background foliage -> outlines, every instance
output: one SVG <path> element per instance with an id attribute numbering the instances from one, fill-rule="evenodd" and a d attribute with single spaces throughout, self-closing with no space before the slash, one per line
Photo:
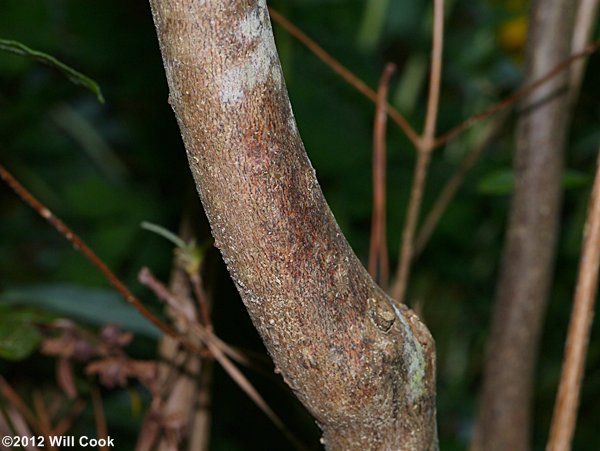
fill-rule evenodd
<path id="1" fill-rule="evenodd" d="M 167 87 L 147 2 L 82 2 L 71 0 L 1 0 L 0 38 L 12 39 L 52 55 L 97 80 L 107 101 L 102 106 L 92 93 L 69 83 L 59 72 L 23 57 L 0 52 L 0 160 L 57 215 L 69 223 L 116 273 L 158 313 L 161 308 L 135 278 L 144 264 L 166 281 L 172 259 L 170 244 L 138 226 L 143 219 L 177 231 L 183 208 L 191 209 L 197 217 L 199 241 L 209 236 L 193 187 L 175 120 L 167 102 Z M 415 263 L 409 298 L 424 304 L 424 318 L 436 339 L 438 354 L 438 403 L 441 449 L 464 449 L 470 436 L 510 195 L 514 121 L 512 116 L 467 179 L 422 256 Z M 21 390 L 55 385 L 53 361 L 34 352 L 40 339 L 30 322 L 65 316 L 93 328 L 112 321 L 137 334 L 127 352 L 142 359 L 153 357 L 158 333 L 118 298 L 99 273 L 12 193 L 0 187 L 0 343 L 17 343 L 17 348 L 0 351 L 0 373 Z M 310 157 L 334 214 L 359 256 L 366 262 L 371 210 L 371 136 L 374 107 L 286 33 L 275 26 L 276 37 L 295 114 Z M 400 67 L 390 90 L 390 99 L 419 130 L 424 115 L 431 22 L 430 4 L 421 1 L 281 0 L 271 4 L 373 87 L 385 63 L 392 60 Z M 518 0 L 446 1 L 446 33 L 439 131 L 445 130 L 515 89 L 521 78 L 527 2 Z M 581 233 L 600 133 L 599 58 L 593 55 L 575 111 L 565 162 L 572 177 L 565 184 L 563 218 L 555 276 L 540 352 L 535 400 L 535 449 L 543 449 L 556 390 L 579 253 Z M 287 449 L 287 441 L 219 369 L 214 380 L 213 450 Z M 226 340 L 251 348 L 262 349 L 216 251 L 209 252 L 209 283 L 214 289 L 216 331 Z M 395 263 L 415 154 L 399 130 L 390 123 L 388 137 L 388 225 L 391 260 Z M 600 343 L 597 324 L 593 330 L 574 449 L 589 449 L 598 443 L 594 423 L 600 415 Z M 119 448 L 133 444 L 142 418 L 132 399 L 148 400 L 141 387 L 103 392 L 111 435 L 117 437 Z M 425 200 L 425 212 L 482 129 L 478 126 L 435 153 Z M 249 376 L 296 432 L 317 447 L 318 431 L 291 396 L 258 375 Z M 93 434 L 92 413 L 86 410 L 76 427 Z"/>

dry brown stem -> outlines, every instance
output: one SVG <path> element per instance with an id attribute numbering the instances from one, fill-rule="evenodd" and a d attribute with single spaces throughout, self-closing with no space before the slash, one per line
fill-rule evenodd
<path id="1" fill-rule="evenodd" d="M 386 128 L 387 122 L 386 105 L 390 79 L 396 69 L 395 65 L 389 63 L 385 67 L 381 75 L 378 92 L 378 97 L 374 122 L 373 145 L 373 206 L 368 267 L 370 275 L 375 279 L 379 270 L 379 283 L 385 291 L 387 286 L 389 267 L 388 262 L 386 228 Z"/>
<path id="2" fill-rule="evenodd" d="M 19 183 L 16 179 L 4 166 L 0 165 L 0 177 L 23 201 L 29 205 L 41 216 L 45 219 L 61 234 L 98 269 L 123 297 L 130 304 L 148 320 L 164 333 L 176 339 L 193 352 L 201 356 L 206 356 L 206 353 L 193 344 L 185 337 L 180 335 L 146 308 L 143 304 L 129 289 L 107 266 L 83 241 L 79 236 L 30 193 L 24 186 Z"/>
<path id="3" fill-rule="evenodd" d="M 442 63 L 444 0 L 434 0 L 434 19 L 430 79 L 427 110 L 423 134 L 419 139 L 417 146 L 417 156 L 405 224 L 403 229 L 397 269 L 394 283 L 391 290 L 392 297 L 402 303 L 405 299 L 413 257 L 414 240 L 425 187 L 429 164 L 435 141 L 435 132 L 438 113 Z"/>
<path id="4" fill-rule="evenodd" d="M 501 114 L 486 127 L 479 142 L 474 144 L 464 157 L 459 166 L 448 181 L 441 190 L 432 207 L 426 217 L 417 235 L 415 243 L 413 259 L 421 254 L 442 216 L 463 182 L 467 174 L 477 161 L 485 148 L 489 146 L 508 116 L 507 114 Z"/>
<path id="5" fill-rule="evenodd" d="M 270 16 L 274 21 L 309 49 L 316 56 L 358 91 L 375 103 L 377 103 L 377 93 L 337 60 L 286 18 L 271 7 L 269 7 Z M 387 102 L 387 111 L 389 116 L 401 128 L 408 138 L 416 147 L 420 138 L 400 112 Z"/>
<path id="6" fill-rule="evenodd" d="M 90 388 L 90 392 L 92 403 L 94 416 L 94 420 L 96 429 L 96 438 L 101 439 L 108 437 L 108 432 L 102 397 L 100 391 L 99 387 L 97 385 L 91 384 Z M 100 447 L 101 451 L 105 451 L 109 448 L 105 445 Z"/>
<path id="7" fill-rule="evenodd" d="M 594 313 L 594 308 L 598 283 L 598 271 L 600 264 L 600 148 L 599 150 L 595 180 L 589 205 L 588 214 L 584 230 L 579 272 L 565 348 L 565 354 L 558 393 L 555 404 L 547 451 L 566 451 L 570 450 L 576 423 L 579 400 L 585 365 L 586 356 L 589 345 L 589 339 Z"/>
<path id="8" fill-rule="evenodd" d="M 570 68 L 573 63 L 592 54 L 597 51 L 600 46 L 600 39 L 597 39 L 582 50 L 557 63 L 554 67 L 548 70 L 545 74 L 541 74 L 539 78 L 524 86 L 506 98 L 495 104 L 483 111 L 470 117 L 455 127 L 438 137 L 435 142 L 434 148 L 442 146 L 475 124 L 529 96 L 547 83 L 553 80 L 564 71 Z"/>
<path id="9" fill-rule="evenodd" d="M 294 436 L 251 383 L 231 361 L 223 349 L 221 340 L 217 340 L 213 333 L 190 317 L 188 313 L 180 308 L 182 301 L 175 296 L 162 282 L 155 278 L 151 271 L 147 268 L 142 268 L 139 274 L 139 281 L 154 292 L 157 297 L 166 301 L 174 309 L 174 313 L 183 324 L 187 333 L 193 335 L 203 343 L 211 352 L 214 357 L 233 380 L 281 431 L 297 449 L 304 449 L 304 445 Z"/>

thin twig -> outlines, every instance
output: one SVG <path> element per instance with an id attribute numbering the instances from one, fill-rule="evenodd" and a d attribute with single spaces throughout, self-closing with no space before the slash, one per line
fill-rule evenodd
<path id="1" fill-rule="evenodd" d="M 226 372 L 236 383 L 256 404 L 297 449 L 304 449 L 304 445 L 289 431 L 283 422 L 270 407 L 250 382 L 236 366 L 231 361 L 222 348 L 222 341 L 200 324 L 192 320 L 180 312 L 180 316 L 185 321 L 190 333 L 195 333 L 200 340 L 205 344 L 215 358 Z M 155 278 L 151 271 L 147 268 L 143 268 L 138 277 L 141 283 L 149 288 L 161 299 L 169 299 L 175 296 L 170 291 L 162 282 Z M 179 303 L 176 302 L 172 305 L 176 307 Z"/>
<path id="2" fill-rule="evenodd" d="M 444 0 L 434 0 L 433 23 L 433 38 L 429 90 L 426 116 L 424 130 L 422 137 L 423 147 L 430 151 L 435 137 L 435 132 L 438 114 L 440 93 L 443 45 L 444 5 Z"/>
<path id="3" fill-rule="evenodd" d="M 191 351 L 203 357 L 206 357 L 206 353 L 183 336 L 179 334 L 150 311 L 143 304 L 127 287 L 86 244 L 82 241 L 80 237 L 76 234 L 37 199 L 22 185 L 14 178 L 10 172 L 0 165 L 0 178 L 25 202 L 29 205 L 41 216 L 45 219 L 61 234 L 97 268 L 122 296 L 125 300 L 129 303 L 148 320 L 164 333 L 179 341 Z"/>
<path id="4" fill-rule="evenodd" d="M 377 102 L 377 93 L 337 60 L 286 18 L 271 7 L 268 8 L 272 19 L 279 25 L 304 45 L 335 72 L 362 94 L 375 103 Z M 400 112 L 388 103 L 387 106 L 387 111 L 392 120 L 401 128 L 408 138 L 416 147 L 419 139 L 417 134 Z"/>
<path id="5" fill-rule="evenodd" d="M 418 152 L 417 157 L 406 220 L 403 230 L 402 241 L 398 265 L 395 280 L 390 293 L 393 299 L 400 303 L 404 302 L 404 298 L 406 291 L 410 272 L 410 268 L 413 252 L 413 242 L 417 224 L 420 208 L 422 201 L 431 152 Z"/>
<path id="6" fill-rule="evenodd" d="M 479 142 L 475 144 L 463 159 L 458 168 L 442 189 L 417 234 L 414 248 L 413 259 L 420 255 L 430 238 L 438 223 L 448 206 L 460 187 L 466 175 L 475 164 L 484 149 L 488 147 L 499 131 L 505 122 L 509 114 L 503 114 L 486 126 L 486 128 L 482 133 L 482 137 Z"/>
<path id="7" fill-rule="evenodd" d="M 34 406 L 38 420 L 38 423 L 42 434 L 47 438 L 51 436 L 52 432 L 52 426 L 50 416 L 46 407 L 42 394 L 39 390 L 34 390 L 32 395 Z M 52 450 L 56 450 L 56 447 L 51 444 L 53 443 L 48 443 L 48 448 Z"/>
<path id="8" fill-rule="evenodd" d="M 213 341 L 209 339 L 205 343 L 216 359 L 228 374 L 238 385 L 255 403 L 279 429 L 296 449 L 301 450 L 306 450 L 306 448 L 289 430 L 285 425 L 283 421 L 279 418 L 249 381 L 243 374 L 219 348 Z"/>
<path id="9" fill-rule="evenodd" d="M 438 148 L 454 138 L 476 123 L 489 117 L 499 111 L 510 106 L 530 94 L 539 87 L 552 79 L 560 73 L 570 67 L 573 62 L 579 59 L 593 54 L 600 46 L 600 39 L 597 39 L 586 47 L 585 49 L 572 55 L 557 65 L 545 75 L 530 84 L 525 86 L 503 100 L 497 103 L 480 113 L 473 115 L 460 124 L 438 137 L 435 142 L 434 148 Z"/>
<path id="10" fill-rule="evenodd" d="M 34 413 L 28 408 L 26 404 L 18 394 L 0 374 L 0 393 L 14 408 L 29 424 L 36 432 L 41 434 L 42 432 L 39 422 Z"/>
<path id="11" fill-rule="evenodd" d="M 383 289 L 387 289 L 388 275 L 388 262 L 386 228 L 386 128 L 387 124 L 386 101 L 390 79 L 397 68 L 394 64 L 388 62 L 382 73 L 379 84 L 373 136 L 373 205 L 368 268 L 371 275 L 375 280 L 379 266 L 379 282 Z"/>
<path id="12" fill-rule="evenodd" d="M 147 287 L 160 299 L 166 302 L 177 312 L 177 316 L 185 321 L 191 332 L 192 328 L 203 341 L 206 336 L 211 335 L 214 342 L 222 351 L 226 355 L 243 365 L 263 373 L 268 373 L 269 371 L 254 360 L 249 357 L 241 350 L 228 344 L 215 335 L 214 333 L 195 321 L 181 305 L 181 303 L 169 288 L 155 277 L 149 268 L 143 266 L 138 275 L 138 279 L 141 284 Z"/>
<path id="13" fill-rule="evenodd" d="M 549 438 L 546 451 L 567 451 L 571 449 L 571 444 L 576 422 L 579 399 L 585 364 L 585 360 L 589 344 L 589 338 L 593 317 L 598 280 L 598 271 L 600 264 L 600 149 L 599 149 L 596 174 L 585 226 L 579 272 L 565 348 L 565 355 Z"/>
<path id="14" fill-rule="evenodd" d="M 204 289 L 201 276 L 198 272 L 193 272 L 191 273 L 186 271 L 186 275 L 188 276 L 191 283 L 196 300 L 199 307 L 200 319 L 202 323 L 209 331 L 212 330 L 212 323 L 210 315 L 210 309 L 209 305 L 208 298 Z"/>
<path id="15" fill-rule="evenodd" d="M 99 388 L 95 385 L 91 385 L 91 397 L 93 409 L 95 425 L 96 429 L 96 435 L 98 439 L 105 439 L 108 435 L 107 425 L 104 410 L 101 394 Z M 100 450 L 105 450 L 109 449 L 105 446 L 99 446 Z"/>
<path id="16" fill-rule="evenodd" d="M 598 10 L 600 4 L 600 0 L 580 0 L 577 6 L 577 10 L 573 32 L 571 51 L 576 52 L 585 47 L 591 39 L 597 24 Z M 569 72 L 569 88 L 570 106 L 574 104 L 580 93 L 580 88 L 584 75 L 587 59 L 582 59 L 573 64 Z"/>
<path id="17" fill-rule="evenodd" d="M 415 166 L 413 180 L 406 219 L 403 230 L 398 264 L 394 283 L 391 292 L 392 297 L 399 303 L 404 303 L 413 255 L 414 239 L 423 197 L 430 159 L 435 142 L 435 131 L 438 113 L 441 78 L 443 38 L 444 0 L 434 0 L 434 6 L 433 42 L 431 56 L 432 60 L 426 119 L 423 133 L 419 140 L 417 148 L 417 160 Z"/>

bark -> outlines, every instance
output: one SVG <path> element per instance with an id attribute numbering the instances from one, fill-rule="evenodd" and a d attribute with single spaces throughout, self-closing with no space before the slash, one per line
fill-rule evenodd
<path id="1" fill-rule="evenodd" d="M 500 277 L 498 282 L 496 302 L 484 375 L 484 386 L 472 449 L 489 451 L 502 450 L 520 451 L 529 449 L 532 390 L 539 337 L 552 275 L 561 199 L 561 177 L 565 140 L 568 124 L 568 72 L 564 72 L 539 88 L 522 103 L 516 138 L 516 151 L 514 162 L 516 185 L 512 203 Z M 531 6 L 525 77 L 524 83 L 529 83 L 540 77 L 569 55 L 572 31 L 572 13 L 575 9 L 571 0 L 534 0 Z"/>
<path id="2" fill-rule="evenodd" d="M 402 304 L 397 306 L 372 280 L 345 240 L 322 194 L 297 129 L 278 60 L 265 1 L 183 0 L 150 0 L 170 90 L 169 100 L 177 118 L 191 169 L 215 239 L 252 320 L 284 380 L 313 415 L 323 431 L 322 443 L 330 450 L 428 450 L 437 448 L 435 417 L 435 348 L 430 333 L 414 314 Z"/>

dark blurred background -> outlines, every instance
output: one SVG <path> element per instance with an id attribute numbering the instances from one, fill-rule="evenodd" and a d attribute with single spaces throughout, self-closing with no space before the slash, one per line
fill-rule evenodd
<path id="1" fill-rule="evenodd" d="M 165 240 L 140 228 L 140 221 L 149 221 L 177 231 L 184 207 L 196 217 L 198 241 L 208 238 L 208 227 L 196 197 L 176 123 L 167 101 L 167 88 L 149 7 L 145 1 L 0 0 L 0 38 L 16 40 L 56 57 L 99 82 L 107 102 L 101 105 L 93 94 L 69 82 L 60 72 L 27 58 L 0 51 L 0 162 L 84 239 L 113 270 L 156 312 L 162 311 L 154 296 L 137 283 L 137 272 L 147 265 L 163 280 L 168 279 L 173 247 Z M 423 304 L 425 321 L 436 339 L 438 356 L 438 415 L 441 450 L 466 449 L 471 433 L 510 195 L 514 121 L 511 116 L 485 151 L 441 221 L 429 245 L 415 263 L 408 299 Z M 0 186 L 0 337 L 27 308 L 75 319 L 92 328 L 116 320 L 137 334 L 127 351 L 136 358 L 153 358 L 158 334 L 120 300 L 96 269 L 5 186 Z M 275 34 L 296 118 L 310 157 L 334 214 L 359 257 L 366 263 L 371 211 L 371 147 L 374 106 L 277 25 Z M 390 99 L 419 131 L 424 120 L 431 23 L 431 5 L 419 0 L 388 1 L 298 0 L 269 2 L 374 88 L 385 63 L 392 60 L 400 67 L 390 89 Z M 519 87 L 527 24 L 525 0 L 446 1 L 446 30 L 439 130 L 444 131 Z M 558 380 L 580 248 L 580 241 L 600 134 L 600 61 L 595 54 L 591 59 L 575 111 L 567 151 L 563 217 L 554 285 L 545 324 L 536 381 L 534 449 L 544 448 Z M 284 437 L 219 368 L 214 377 L 212 450 L 290 449 Z M 208 283 L 213 289 L 216 332 L 228 342 L 259 350 L 263 349 L 215 250 L 207 254 Z M 388 134 L 388 221 L 390 258 L 395 265 L 414 160 L 414 150 L 391 121 Z M 598 448 L 597 426 L 600 413 L 600 345 L 598 324 L 593 328 L 574 449 Z M 109 429 L 119 449 L 130 449 L 135 441 L 144 410 L 134 408 L 132 391 L 145 403 L 149 398 L 140 387 L 104 392 Z M 424 205 L 425 212 L 482 131 L 481 123 L 434 154 Z M 318 450 L 318 429 L 291 395 L 255 373 L 247 374 L 298 435 Z M 20 389 L 55 384 L 54 361 L 35 352 L 18 359 L 0 359 L 0 373 Z M 94 431 L 92 412 L 87 410 L 76 425 L 79 431 Z"/>

